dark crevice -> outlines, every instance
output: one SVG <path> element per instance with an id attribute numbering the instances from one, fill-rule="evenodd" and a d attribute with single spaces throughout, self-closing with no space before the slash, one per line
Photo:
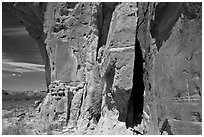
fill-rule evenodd
<path id="1" fill-rule="evenodd" d="M 167 40 L 170 36 L 171 35 L 171 31 L 177 20 L 178 20 L 181 13 L 180 6 L 181 8 L 181 3 L 171 2 L 162 2 L 158 4 L 155 9 L 155 19 L 151 21 L 150 28 L 150 30 L 152 37 L 156 39 L 156 45 L 159 51 L 160 47 L 161 49 L 162 43 L 162 42 Z"/>
<path id="2" fill-rule="evenodd" d="M 62 39 L 67 37 L 65 36 L 67 35 L 63 35 L 59 38 L 63 38 Z"/>
<path id="3" fill-rule="evenodd" d="M 56 33 L 57 33 L 62 30 L 67 29 L 65 25 L 63 24 L 55 24 L 57 25 L 53 26 L 53 32 Z"/>
<path id="4" fill-rule="evenodd" d="M 68 16 L 69 14 L 75 7 L 78 2 L 67 2 L 61 5 L 61 9 L 59 14 L 61 15 L 59 16 Z"/>
<path id="5" fill-rule="evenodd" d="M 168 135 L 173 135 L 173 133 L 171 131 L 171 127 L 168 121 L 168 119 L 165 119 L 163 123 L 160 131 L 161 135 L 165 132 L 164 131 L 168 133 Z"/>
<path id="6" fill-rule="evenodd" d="M 100 63 L 100 59 L 98 59 L 98 52 L 101 47 L 106 44 L 109 28 L 112 16 L 112 14 L 115 9 L 115 7 L 119 4 L 116 2 L 102 2 L 101 5 L 98 6 L 97 18 L 98 24 L 97 23 L 98 29 L 98 37 L 99 37 L 97 49 L 96 54 L 96 61 L 97 59 Z"/>
<path id="7" fill-rule="evenodd" d="M 202 3 L 200 2 L 183 2 L 182 5 L 182 13 L 189 19 L 201 18 L 202 16 Z"/>
<path id="8" fill-rule="evenodd" d="M 138 15 L 141 15 L 139 17 L 138 21 L 138 25 L 137 28 L 138 28 L 145 22 L 146 18 L 146 14 L 147 14 L 149 10 L 150 2 L 148 2 L 146 7 L 146 11 L 145 9 L 144 13 L 143 10 L 141 10 L 143 13 L 140 13 L 140 9 L 139 11 L 138 9 Z M 137 3 L 137 4 L 139 8 L 139 3 Z M 139 14 L 144 14 L 142 15 Z"/>
<path id="9" fill-rule="evenodd" d="M 80 108 L 77 116 L 77 120 L 78 120 L 81 114 L 81 109 L 83 101 L 83 97 L 84 95 L 83 94 L 85 93 L 82 93 L 79 106 L 78 108 Z"/>
<path id="10" fill-rule="evenodd" d="M 71 110 L 70 111 L 71 107 L 72 101 L 74 94 L 72 92 L 68 92 L 67 97 L 68 102 L 67 103 L 67 115 L 66 122 L 67 124 L 70 118 L 70 114 Z"/>
<path id="11" fill-rule="evenodd" d="M 144 89 L 143 72 L 143 60 L 142 51 L 140 47 L 140 44 L 138 39 L 136 39 L 135 50 L 134 70 L 133 79 L 133 86 L 132 91 L 130 97 L 128 101 L 128 106 L 126 120 L 126 127 L 133 127 L 139 125 L 137 124 L 141 124 L 143 112 L 144 99 L 143 95 L 144 93 Z"/>

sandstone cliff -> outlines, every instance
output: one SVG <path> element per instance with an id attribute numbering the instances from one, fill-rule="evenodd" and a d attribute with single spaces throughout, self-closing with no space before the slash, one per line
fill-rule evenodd
<path id="1" fill-rule="evenodd" d="M 202 3 L 125 3 L 118 2 L 104 3 L 99 2 L 93 3 L 61 2 L 63 3 L 8 3 L 7 6 L 10 10 L 25 26 L 31 37 L 37 40 L 45 65 L 48 93 L 41 105 L 40 110 L 40 115 L 42 120 L 46 124 L 57 122 L 59 126 L 64 128 L 62 134 L 201 134 L 202 118 L 201 104 L 202 80 L 202 19 L 201 17 Z"/>

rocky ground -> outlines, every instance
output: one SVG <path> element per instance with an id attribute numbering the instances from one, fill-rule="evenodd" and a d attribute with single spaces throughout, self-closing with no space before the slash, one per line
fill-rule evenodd
<path id="1" fill-rule="evenodd" d="M 41 119 L 40 114 L 41 109 L 43 108 L 41 104 L 46 99 L 44 99 L 47 93 L 45 92 L 35 92 L 31 91 L 27 92 L 27 91 L 22 92 L 8 91 L 3 90 L 2 93 L 2 134 L 5 135 L 61 135 L 82 134 L 95 134 L 91 130 L 89 131 L 76 133 L 63 124 L 63 121 L 53 121 L 52 123 L 48 124 L 47 124 Z M 130 135 L 137 134 L 141 134 L 144 128 L 142 123 L 141 125 L 140 125 L 134 129 L 127 129 L 127 131 Z"/>
<path id="2" fill-rule="evenodd" d="M 33 130 L 32 131 L 33 127 L 38 127 L 40 126 L 33 126 L 31 125 L 35 123 L 34 121 L 36 121 L 39 119 L 38 114 L 38 106 L 39 104 L 43 99 L 46 94 L 46 92 L 40 92 L 36 93 L 31 91 L 27 92 L 17 92 L 7 91 L 3 91 L 2 96 L 2 134 L 5 135 L 13 135 L 32 134 L 38 134 L 38 132 L 37 130 Z"/>

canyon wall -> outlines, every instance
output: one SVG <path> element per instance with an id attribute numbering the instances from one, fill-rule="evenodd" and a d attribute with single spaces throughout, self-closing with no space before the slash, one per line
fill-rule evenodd
<path id="1" fill-rule="evenodd" d="M 142 2 L 134 3 L 108 2 L 110 3 L 99 2 L 91 3 L 64 2 L 60 3 L 8 3 L 7 6 L 10 10 L 24 25 L 31 36 L 38 41 L 40 50 L 45 66 L 48 91 L 47 95 L 41 105 L 40 117 L 46 123 L 58 122 L 60 126 L 64 128 L 63 134 L 179 134 L 202 134 L 202 112 L 201 108 L 202 102 L 202 36 L 202 3 L 164 3 Z"/>

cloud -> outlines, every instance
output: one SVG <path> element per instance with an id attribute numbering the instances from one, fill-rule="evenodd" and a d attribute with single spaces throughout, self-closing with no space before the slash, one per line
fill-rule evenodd
<path id="1" fill-rule="evenodd" d="M 8 78 L 21 77 L 21 74 L 18 72 L 4 71 L 3 69 L 2 73 L 2 77 L 3 79 L 6 78 L 7 79 Z"/>
<path id="2" fill-rule="evenodd" d="M 21 62 L 15 62 L 9 59 L 3 59 L 2 64 L 2 70 L 4 71 L 17 72 L 21 73 L 28 72 L 43 72 L 45 71 L 44 66 L 45 65 L 36 64 Z"/>
<path id="3" fill-rule="evenodd" d="M 20 77 L 22 75 L 18 74 L 12 73 L 12 76 Z"/>
<path id="4" fill-rule="evenodd" d="M 19 35 L 17 36 L 22 35 L 28 35 L 28 33 L 25 29 L 24 27 L 16 27 L 14 28 L 3 28 L 2 31 L 2 35 L 5 36 L 12 36 Z"/>

